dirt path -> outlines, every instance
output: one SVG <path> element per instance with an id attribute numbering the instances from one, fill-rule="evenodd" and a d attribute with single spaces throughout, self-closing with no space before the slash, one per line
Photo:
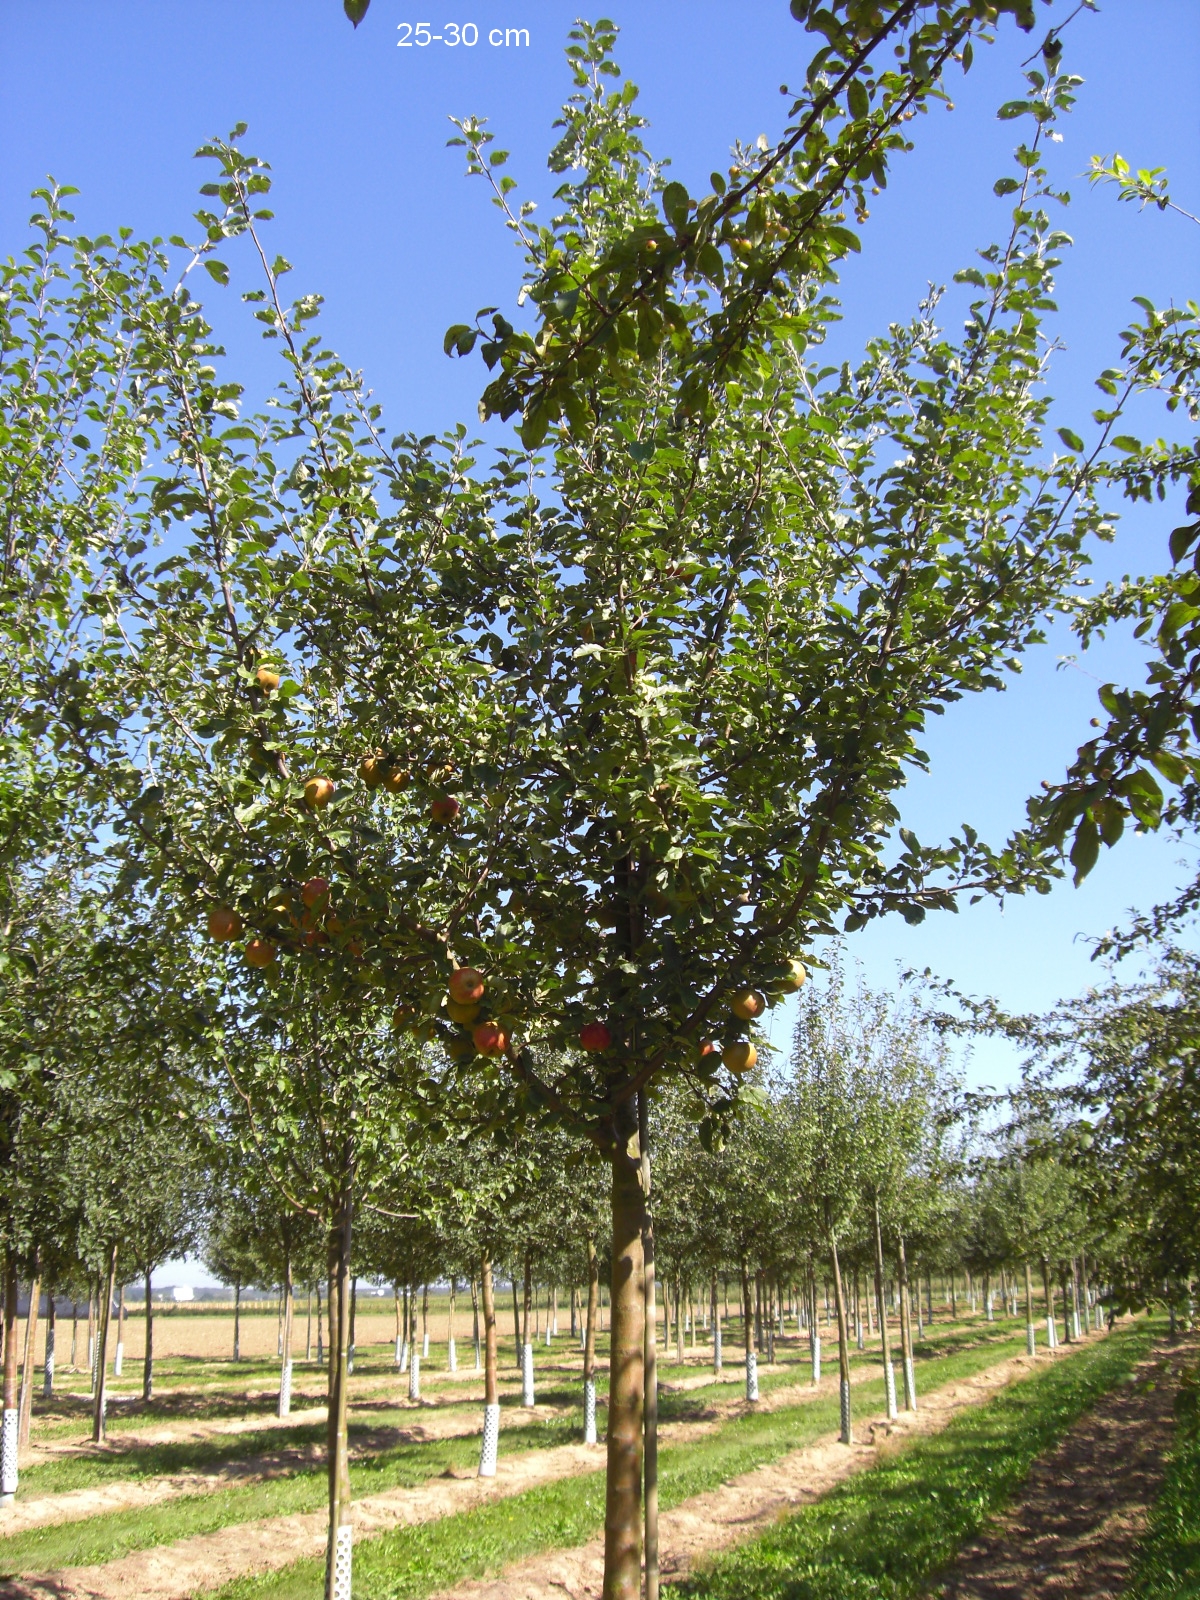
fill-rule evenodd
<path id="1" fill-rule="evenodd" d="M 782 1517 L 815 1500 L 855 1472 L 871 1467 L 878 1460 L 877 1441 L 939 1432 L 962 1409 L 981 1402 L 1051 1358 L 1043 1355 L 1033 1359 L 1023 1356 L 1006 1360 L 970 1379 L 951 1383 L 921 1399 L 916 1415 L 903 1414 L 890 1426 L 883 1415 L 856 1424 L 856 1444 L 846 1448 L 832 1436 L 733 1479 L 662 1514 L 659 1520 L 662 1582 L 682 1580 L 697 1564 L 722 1550 L 756 1536 Z M 432 1600 L 590 1600 L 602 1592 L 603 1542 L 598 1538 L 578 1548 L 546 1552 L 517 1564 L 496 1578 L 465 1582 Z"/>
<path id="2" fill-rule="evenodd" d="M 946 1600 L 1030 1600 L 1070 1595 L 1071 1600 L 1116 1600 L 1128 1579 L 1131 1555 L 1161 1482 L 1173 1431 L 1173 1403 L 1182 1367 L 1196 1358 L 1196 1340 L 1159 1346 L 1136 1370 L 1133 1380 L 1108 1394 L 1074 1425 L 1056 1449 L 1034 1464 L 1017 1502 L 977 1540 L 965 1547 L 931 1593 Z"/>

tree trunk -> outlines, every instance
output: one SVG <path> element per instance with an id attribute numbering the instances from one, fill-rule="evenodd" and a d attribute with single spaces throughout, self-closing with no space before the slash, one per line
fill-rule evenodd
<path id="1" fill-rule="evenodd" d="M 0 1422 L 0 1504 L 9 1504 L 16 1495 L 18 1484 L 18 1439 L 19 1423 L 17 1377 L 17 1311 L 19 1292 L 17 1261 L 15 1253 L 10 1246 L 6 1252 L 4 1291 L 3 1407 Z"/>
<path id="2" fill-rule="evenodd" d="M 54 1293 L 52 1289 L 47 1296 L 47 1326 L 43 1373 L 43 1400 L 52 1399 L 55 1367 L 56 1343 L 56 1306 Z"/>
<path id="3" fill-rule="evenodd" d="M 593 1239 L 589 1235 L 586 1244 L 588 1279 L 586 1321 L 584 1332 L 584 1404 L 585 1444 L 597 1444 L 595 1365 L 595 1342 L 598 1308 L 598 1257 Z"/>
<path id="4" fill-rule="evenodd" d="M 124 1337 L 126 1314 L 124 1287 L 123 1283 L 118 1291 L 117 1335 L 114 1362 L 114 1376 L 119 1377 L 123 1375 Z"/>
<path id="5" fill-rule="evenodd" d="M 429 1285 L 426 1281 L 422 1287 L 422 1357 L 428 1359 L 429 1349 L 428 1308 L 429 1300 Z"/>
<path id="6" fill-rule="evenodd" d="M 712 1327 L 713 1359 L 713 1370 L 715 1374 L 721 1373 L 723 1368 L 723 1348 L 722 1329 L 718 1296 L 718 1283 L 717 1276 L 714 1272 L 711 1283 L 711 1304 L 710 1311 Z"/>
<path id="7" fill-rule="evenodd" d="M 35 1275 L 31 1281 L 26 1323 L 23 1359 L 19 1399 L 18 1438 L 18 1450 L 27 1448 L 30 1436 L 34 1371 L 34 1361 L 37 1326 L 40 1308 L 41 1286 L 40 1274 L 35 1256 Z"/>
<path id="8" fill-rule="evenodd" d="M 653 1229 L 651 1157 L 648 1118 L 648 1098 L 644 1089 L 638 1096 L 641 1187 L 645 1205 L 645 1219 L 643 1227 L 643 1274 L 644 1296 L 643 1346 L 644 1424 L 644 1534 L 645 1600 L 659 1600 L 658 1467 L 657 1342 L 656 1323 L 654 1233 Z"/>
<path id="9" fill-rule="evenodd" d="M 1044 1291 L 1048 1349 L 1055 1349 L 1058 1343 L 1055 1321 L 1054 1298 L 1048 1261 L 1044 1257 L 1041 1262 Z"/>
<path id="10" fill-rule="evenodd" d="M 348 1457 L 347 1405 L 348 1401 L 348 1362 L 350 1338 L 350 1291 L 349 1280 L 353 1219 L 353 1194 L 349 1172 L 340 1198 L 330 1251 L 330 1261 L 333 1290 L 330 1301 L 330 1367 L 331 1387 L 328 1420 L 328 1469 L 329 1515 L 325 1600 L 351 1600 L 353 1538 Z"/>
<path id="11" fill-rule="evenodd" d="M 1032 1271 L 1027 1260 L 1024 1264 L 1026 1310 L 1026 1327 L 1027 1353 L 1032 1357 L 1036 1352 L 1036 1335 L 1034 1319 Z"/>
<path id="12" fill-rule="evenodd" d="M 394 1363 L 398 1367 L 401 1361 L 403 1337 L 401 1323 L 401 1300 L 399 1282 L 395 1280 L 393 1284 L 395 1330 L 394 1337 Z"/>
<path id="13" fill-rule="evenodd" d="M 87 1362 L 90 1388 L 94 1393 L 95 1381 L 95 1313 L 98 1308 L 99 1290 L 97 1279 L 95 1290 L 89 1285 L 87 1328 Z"/>
<path id="14" fill-rule="evenodd" d="M 644 1380 L 643 1242 L 646 1224 L 646 1205 L 643 1191 L 636 1109 L 626 1100 L 614 1115 L 615 1142 L 611 1157 L 612 1272 L 611 1281 L 610 1350 L 603 1600 L 639 1600 L 641 1584 L 641 1504 Z"/>
<path id="15" fill-rule="evenodd" d="M 238 1278 L 235 1282 L 234 1327 L 233 1358 L 234 1362 L 240 1362 L 240 1296 L 241 1282 Z"/>
<path id="16" fill-rule="evenodd" d="M 284 1267 L 283 1342 L 280 1383 L 278 1399 L 278 1414 L 281 1418 L 290 1415 L 292 1383 L 292 1357 L 294 1301 L 291 1254 L 290 1249 L 285 1251 Z"/>
<path id="17" fill-rule="evenodd" d="M 96 1443 L 104 1442 L 106 1430 L 106 1416 L 107 1348 L 117 1264 L 117 1245 L 111 1246 L 105 1283 L 104 1298 L 100 1307 L 100 1325 L 97 1352 L 93 1413 L 92 1440 Z"/>
<path id="18" fill-rule="evenodd" d="M 954 1271 L 951 1267 L 949 1274 L 949 1287 L 951 1314 L 952 1320 L 957 1320 L 957 1296 Z"/>
<path id="19" fill-rule="evenodd" d="M 447 1339 L 447 1371 L 453 1373 L 457 1371 L 456 1343 L 454 1333 L 454 1323 L 456 1304 L 456 1296 L 457 1284 L 456 1278 L 452 1273 L 449 1285 L 448 1326 Z"/>
<path id="20" fill-rule="evenodd" d="M 747 1265 L 744 1259 L 741 1264 L 741 1278 L 745 1351 L 745 1397 L 748 1402 L 756 1402 L 758 1397 L 757 1355 L 754 1338 L 754 1311 L 751 1284 Z"/>
<path id="21" fill-rule="evenodd" d="M 884 1266 L 880 1213 L 878 1197 L 875 1193 L 873 1204 L 874 1237 L 875 1245 L 875 1283 L 876 1305 L 880 1334 L 885 1383 L 887 1418 L 892 1421 L 897 1415 L 894 1373 L 892 1365 L 885 1293 Z"/>
<path id="22" fill-rule="evenodd" d="M 73 1300 L 72 1305 L 72 1323 L 71 1344 L 70 1365 L 73 1372 L 77 1370 L 78 1315 L 78 1302 Z"/>
<path id="23" fill-rule="evenodd" d="M 320 1279 L 316 1283 L 317 1321 L 317 1362 L 318 1368 L 324 1364 L 324 1337 L 322 1295 Z"/>
<path id="24" fill-rule="evenodd" d="M 535 1403 L 532 1333 L 531 1318 L 533 1293 L 531 1252 L 527 1247 L 524 1258 L 522 1344 L 521 1356 L 522 1376 L 522 1405 L 531 1408 Z"/>
<path id="25" fill-rule="evenodd" d="M 497 1340 L 493 1276 L 491 1257 L 485 1250 L 481 1255 L 481 1284 L 484 1331 L 485 1410 L 483 1434 L 478 1475 L 486 1477 L 496 1476 L 500 1411 L 498 1397 Z"/>
<path id="26" fill-rule="evenodd" d="M 480 1311 L 479 1298 L 479 1284 L 472 1274 L 470 1281 L 472 1302 L 473 1342 L 475 1369 L 478 1373 L 481 1369 Z"/>
<path id="27" fill-rule="evenodd" d="M 902 1233 L 897 1232 L 898 1274 L 900 1298 L 900 1313 L 905 1409 L 912 1411 L 917 1410 L 917 1401 L 910 1315 L 910 1295 L 904 1239 Z"/>
<path id="28" fill-rule="evenodd" d="M 357 1277 L 352 1274 L 350 1278 L 348 1336 L 347 1359 L 347 1374 L 353 1373 L 355 1356 L 357 1289 Z M 427 1354 L 428 1337 L 426 1333 L 426 1354 Z"/>
<path id="29" fill-rule="evenodd" d="M 518 1369 L 524 1375 L 524 1361 L 520 1311 L 520 1304 L 517 1274 L 514 1269 L 511 1275 L 511 1286 L 513 1305 L 515 1359 Z"/>
<path id="30" fill-rule="evenodd" d="M 840 1437 L 842 1444 L 852 1444 L 850 1373 L 849 1328 L 836 1238 L 827 1218 L 827 1230 L 833 1274 L 836 1315 L 838 1331 L 839 1353 Z"/>
<path id="31" fill-rule="evenodd" d="M 151 1402 L 153 1395 L 153 1318 L 151 1273 L 148 1269 L 145 1275 L 145 1348 L 143 1370 L 143 1402 Z"/>

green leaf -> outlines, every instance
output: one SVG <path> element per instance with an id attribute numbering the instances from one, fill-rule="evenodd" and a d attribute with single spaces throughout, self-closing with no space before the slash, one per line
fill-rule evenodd
<path id="1" fill-rule="evenodd" d="M 1096 824 L 1089 811 L 1081 820 L 1077 828 L 1069 859 L 1074 869 L 1074 883 L 1077 887 L 1092 869 L 1098 856 L 1100 837 Z"/>
<path id="2" fill-rule="evenodd" d="M 223 262 L 209 257 L 204 262 L 205 269 L 216 282 L 222 286 L 229 285 L 229 269 Z"/>
<path id="3" fill-rule="evenodd" d="M 1076 453 L 1082 452 L 1084 448 L 1083 442 L 1079 435 L 1069 428 L 1059 428 L 1058 436 L 1067 448 Z"/>
<path id="4" fill-rule="evenodd" d="M 1179 562 L 1200 534 L 1200 521 L 1194 524 L 1181 526 L 1174 529 L 1170 536 L 1169 545 L 1171 557 L 1173 564 Z"/>
<path id="5" fill-rule="evenodd" d="M 343 0 L 344 12 L 356 29 L 365 16 L 369 8 L 370 0 Z"/>

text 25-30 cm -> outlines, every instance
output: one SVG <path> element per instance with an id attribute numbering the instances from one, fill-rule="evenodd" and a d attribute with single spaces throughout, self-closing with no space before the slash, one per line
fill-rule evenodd
<path id="1" fill-rule="evenodd" d="M 399 38 L 397 42 L 400 48 L 423 47 L 438 43 L 448 46 L 474 47 L 480 40 L 480 30 L 475 23 L 447 23 L 442 25 L 442 31 L 434 34 L 428 22 L 402 23 L 398 25 Z M 488 44 L 494 47 L 530 47 L 530 34 L 527 28 L 491 28 L 485 37 Z"/>

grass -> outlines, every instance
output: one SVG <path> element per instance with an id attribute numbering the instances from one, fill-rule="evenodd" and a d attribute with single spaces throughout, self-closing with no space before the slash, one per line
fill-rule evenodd
<path id="1" fill-rule="evenodd" d="M 902 1600 L 926 1591 L 938 1572 L 1019 1487 L 1035 1458 L 1053 1444 L 1085 1409 L 1132 1370 L 1151 1342 L 1156 1325 L 1141 1321 L 1121 1328 L 1102 1343 L 1084 1347 L 976 1409 L 957 1417 L 941 1434 L 917 1441 L 872 1469 L 854 1477 L 777 1529 L 719 1559 L 674 1592 L 680 1600 Z"/>
<path id="2" fill-rule="evenodd" d="M 133 1551 L 209 1532 L 235 1523 L 320 1509 L 326 1502 L 327 1488 L 323 1464 L 272 1478 L 176 1498 L 155 1506 L 105 1514 L 0 1539 L 0 1577 L 67 1566 L 107 1562 Z M 352 1491 L 357 1498 L 399 1487 L 415 1487 L 448 1470 L 466 1468 L 477 1460 L 478 1439 L 473 1436 L 397 1447 L 351 1464 Z M 565 1422 L 534 1423 L 508 1435 L 505 1448 L 511 1453 L 560 1445 L 580 1436 L 580 1430 Z"/>
<path id="3" fill-rule="evenodd" d="M 582 1544 L 601 1528 L 604 1510 L 604 1473 L 597 1472 L 547 1485 L 427 1524 L 396 1529 L 355 1546 L 355 1594 L 363 1600 L 417 1600 L 456 1583 L 494 1573 L 513 1562 L 548 1549 Z M 664 1448 L 660 1455 L 660 1504 L 664 1509 L 837 1430 L 838 1400 L 832 1395 L 775 1411 L 743 1414 L 692 1441 Z M 276 1573 L 238 1579 L 214 1593 L 210 1600 L 312 1600 L 320 1591 L 323 1562 L 306 1559 Z M 1023 1337 L 984 1343 L 926 1363 L 925 1389 L 969 1376 L 1024 1349 Z M 855 1404 L 860 1413 L 879 1411 L 883 1400 L 884 1383 L 880 1377 L 855 1386 Z"/>
<path id="4" fill-rule="evenodd" d="M 1129 1600 L 1193 1600 L 1200 1595 L 1200 1368 L 1186 1375 L 1176 1402 L 1176 1438 L 1168 1459 L 1164 1484 L 1151 1513 L 1149 1524 L 1135 1554 L 1134 1570 L 1126 1592 Z"/>

